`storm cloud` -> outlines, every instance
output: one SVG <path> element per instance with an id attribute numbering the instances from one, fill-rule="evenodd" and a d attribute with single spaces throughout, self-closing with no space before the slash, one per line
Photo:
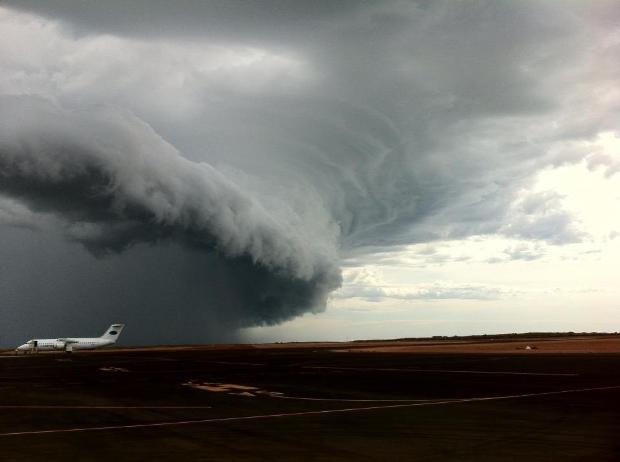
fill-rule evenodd
<path id="1" fill-rule="evenodd" d="M 614 64 L 601 58 L 618 52 L 619 41 L 611 39 L 613 4 L 534 2 L 194 2 L 49 2 L 7 1 L 0 10 L 0 23 L 5 39 L 0 45 L 0 208 L 2 319 L 21 331 L 38 315 L 38 328 L 54 332 L 74 318 L 76 327 L 93 329 L 106 320 L 129 322 L 128 337 L 134 342 L 230 340 L 238 327 L 278 323 L 306 312 L 323 310 L 329 295 L 341 285 L 340 266 L 348 260 L 370 258 L 374 252 L 414 243 L 496 233 L 559 246 L 585 238 L 553 193 L 522 196 L 536 173 L 549 166 L 580 162 L 590 154 L 580 147 L 602 130 L 615 128 L 618 103 Z"/>

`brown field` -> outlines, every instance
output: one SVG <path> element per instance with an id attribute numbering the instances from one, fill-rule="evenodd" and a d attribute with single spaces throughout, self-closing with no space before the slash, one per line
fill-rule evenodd
<path id="1" fill-rule="evenodd" d="M 515 339 L 504 338 L 479 340 L 460 339 L 420 340 L 413 341 L 405 340 L 381 340 L 346 342 L 306 342 L 247 344 L 187 345 L 165 346 L 121 347 L 80 352 L 80 354 L 100 354 L 112 351 L 117 352 L 155 352 L 210 351 L 216 352 L 258 350 L 327 350 L 340 353 L 445 353 L 453 354 L 465 353 L 508 353 L 528 355 L 549 353 L 554 354 L 569 353 L 573 354 L 604 353 L 620 353 L 620 335 L 539 337 L 530 337 Z M 11 354 L 13 350 L 0 350 L 0 354 Z M 40 352 L 44 355 L 56 355 L 60 352 Z"/>
<path id="2" fill-rule="evenodd" d="M 334 349 L 339 352 L 373 352 L 396 353 L 512 353 L 520 354 L 563 353 L 620 353 L 620 338 L 615 336 L 599 338 L 586 337 L 558 338 L 539 338 L 523 339 L 516 341 L 503 340 L 499 341 L 486 341 L 464 342 L 455 341 L 431 342 L 388 342 L 369 345 L 360 344 Z M 528 345 L 532 349 L 525 349 Z"/>

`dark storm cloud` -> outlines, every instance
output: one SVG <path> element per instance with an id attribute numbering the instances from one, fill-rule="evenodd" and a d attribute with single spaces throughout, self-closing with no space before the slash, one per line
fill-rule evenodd
<path id="1" fill-rule="evenodd" d="M 198 343 L 208 341 L 237 342 L 235 331 L 239 326 L 274 323 L 311 309 L 308 302 L 317 296 L 317 287 L 303 281 L 278 276 L 253 264 L 249 259 L 226 260 L 216 253 L 198 252 L 169 241 L 152 248 L 138 244 L 117 255 L 95 261 L 87 252 L 77 252 L 74 246 L 55 233 L 49 233 L 42 240 L 40 233 L 16 228 L 6 228 L 2 233 L 0 285 L 3 326 L 2 345 L 11 346 L 30 337 L 96 335 L 109 324 L 120 318 L 132 328 L 124 334 L 123 343 Z M 321 300 L 314 300 L 317 307 Z"/>
<path id="2" fill-rule="evenodd" d="M 233 327 L 282 321 L 324 303 L 328 292 L 339 285 L 339 273 L 333 262 L 290 229 L 291 223 L 282 223 L 210 166 L 186 160 L 142 123 L 131 116 L 108 110 L 101 113 L 70 113 L 37 98 L 21 96 L 0 98 L 0 192 L 26 203 L 31 211 L 58 215 L 65 224 L 65 235 L 68 239 L 79 242 L 96 255 L 122 251 L 141 243 L 155 245 L 171 240 L 198 252 L 217 253 L 219 258 L 204 259 L 204 264 L 227 274 L 229 280 L 243 288 L 242 294 L 225 303 Z"/>
<path id="3" fill-rule="evenodd" d="M 134 37 L 159 37 L 176 38 L 215 37 L 235 41 L 254 41 L 268 38 L 280 44 L 282 35 L 289 34 L 304 36 L 312 33 L 320 23 L 343 19 L 364 6 L 357 1 L 321 2 L 300 2 L 281 0 L 271 0 L 262 2 L 181 0 L 173 3 L 163 0 L 136 0 L 129 2 L 114 0 L 105 3 L 59 0 L 44 1 L 7 1 L 8 6 L 42 15 L 51 19 L 61 19 L 81 34 L 104 33 Z"/>
<path id="4" fill-rule="evenodd" d="M 185 286 L 169 284 L 179 303 L 154 303 L 153 313 L 165 320 L 170 304 L 189 314 L 199 310 L 216 314 L 226 328 L 279 321 L 323 306 L 328 293 L 340 285 L 339 260 L 412 243 L 493 233 L 560 244 L 583 238 L 554 197 L 517 198 L 541 167 L 582 160 L 582 151 L 563 149 L 566 140 L 588 139 L 612 124 L 616 103 L 604 91 L 593 95 L 583 82 L 611 89 L 613 80 L 605 69 L 594 75 L 593 40 L 607 43 L 605 53 L 610 55 L 617 45 L 605 42 L 604 2 L 594 9 L 578 2 L 562 5 L 552 2 L 263 2 L 141 1 L 79 2 L 52 0 L 46 2 L 8 1 L 0 16 L 7 41 L 0 45 L 3 68 L 0 93 L 5 94 L 0 111 L 0 174 L 2 192 L 11 200 L 0 207 L 0 222 L 42 229 L 41 234 L 80 243 L 96 254 L 125 252 L 102 261 L 147 262 L 149 252 L 192 256 L 189 274 L 206 274 Z M 170 270 L 164 265 L 150 265 L 148 273 L 160 282 Z M 60 258 L 69 262 L 81 258 L 75 245 Z M 111 279 L 102 277 L 98 291 L 112 290 Z M 122 312 L 143 313 L 133 302 Z M 18 311 L 29 304 L 21 300 L 12 309 Z M 204 271 L 219 273 L 217 284 Z M 152 299 L 144 283 L 139 292 Z"/>

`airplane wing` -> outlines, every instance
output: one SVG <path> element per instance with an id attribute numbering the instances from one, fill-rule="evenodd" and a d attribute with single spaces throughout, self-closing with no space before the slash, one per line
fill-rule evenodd
<path id="1" fill-rule="evenodd" d="M 59 342 L 61 342 L 67 344 L 79 343 L 79 341 L 74 339 L 66 338 L 60 338 L 56 340 Z"/>

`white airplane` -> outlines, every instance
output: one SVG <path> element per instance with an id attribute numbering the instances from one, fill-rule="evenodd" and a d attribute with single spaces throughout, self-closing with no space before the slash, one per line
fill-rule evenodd
<path id="1" fill-rule="evenodd" d="M 112 324 L 101 337 L 91 338 L 69 338 L 47 339 L 32 339 L 20 346 L 16 348 L 15 352 L 34 353 L 41 351 L 49 351 L 58 350 L 67 352 L 71 352 L 75 350 L 83 350 L 99 348 L 115 344 L 125 325 L 123 324 Z"/>

